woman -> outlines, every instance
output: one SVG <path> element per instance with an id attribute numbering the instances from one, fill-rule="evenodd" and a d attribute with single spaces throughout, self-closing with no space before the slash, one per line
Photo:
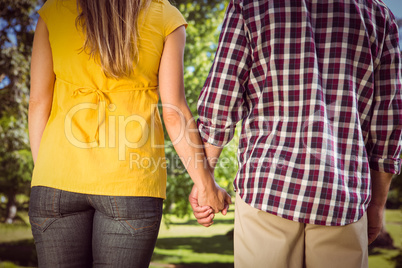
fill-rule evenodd
<path id="1" fill-rule="evenodd" d="M 31 148 L 35 164 L 32 181 L 32 188 L 29 214 L 38 255 L 39 267 L 87 267 L 103 265 L 117 267 L 148 267 L 155 244 L 161 219 L 162 202 L 165 197 L 166 177 L 162 126 L 158 111 L 158 87 L 163 107 L 163 116 L 167 131 L 199 192 L 199 205 L 209 205 L 214 212 L 221 211 L 230 200 L 226 192 L 216 185 L 205 163 L 205 158 L 195 123 L 186 103 L 183 82 L 183 58 L 186 22 L 180 13 L 166 0 L 48 0 L 39 12 L 40 16 L 34 38 L 31 68 L 31 89 L 29 113 L 29 127 Z"/>

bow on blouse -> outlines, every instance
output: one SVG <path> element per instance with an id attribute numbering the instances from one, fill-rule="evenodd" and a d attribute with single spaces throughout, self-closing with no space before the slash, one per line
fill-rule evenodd
<path id="1" fill-rule="evenodd" d="M 96 144 L 100 147 L 105 147 L 105 141 L 102 142 L 99 137 L 100 129 L 105 129 L 106 119 L 106 107 L 108 107 L 110 111 L 114 111 L 116 107 L 110 100 L 106 93 L 112 93 L 132 91 L 145 90 L 156 90 L 158 87 L 136 87 L 132 85 L 128 84 L 122 84 L 124 85 L 119 85 L 109 90 L 103 90 L 96 88 L 86 87 L 82 87 L 74 86 L 77 88 L 72 92 L 72 97 L 75 97 L 79 95 L 85 96 L 83 95 L 96 94 L 96 102 L 98 105 L 98 123 L 95 134 L 95 140 Z M 65 83 L 72 85 L 71 83 L 63 81 L 64 80 L 58 79 Z"/>
<path id="2" fill-rule="evenodd" d="M 110 108 L 111 103 L 110 100 L 105 93 L 108 93 L 113 91 L 107 90 L 103 90 L 91 88 L 83 87 L 81 87 L 74 90 L 72 96 L 75 97 L 79 95 L 83 95 L 96 94 L 97 99 L 96 103 L 98 104 L 98 121 L 97 128 L 95 134 L 95 140 L 98 146 L 100 146 L 99 131 L 100 129 L 105 127 L 106 113 L 106 103 Z M 104 144 L 102 144 L 103 148 Z"/>

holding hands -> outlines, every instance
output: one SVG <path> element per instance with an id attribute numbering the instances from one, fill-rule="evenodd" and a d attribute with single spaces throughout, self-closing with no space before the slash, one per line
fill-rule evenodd
<path id="1" fill-rule="evenodd" d="M 231 204 L 231 198 L 229 194 L 215 182 L 211 190 L 206 188 L 201 190 L 194 185 L 191 192 L 189 196 L 189 201 L 191 206 L 193 210 L 193 213 L 198 223 L 206 227 L 212 226 L 215 213 L 221 211 L 223 215 L 226 215 L 230 204 Z"/>

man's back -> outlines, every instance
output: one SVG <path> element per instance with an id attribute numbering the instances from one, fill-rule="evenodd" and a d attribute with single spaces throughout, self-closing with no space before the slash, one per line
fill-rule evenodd
<path id="1" fill-rule="evenodd" d="M 370 186 L 369 169 L 390 173 L 399 173 L 401 163 L 399 159 L 402 122 L 401 76 L 400 69 L 401 60 L 398 45 L 398 30 L 394 17 L 387 7 L 377 0 L 309 1 L 285 1 L 233 1 L 229 5 L 215 61 L 199 100 L 199 128 L 204 141 L 219 146 L 226 144 L 233 137 L 235 123 L 243 119 L 239 148 L 239 171 L 235 181 L 235 188 L 243 200 L 251 206 L 289 220 L 322 225 L 345 225 L 359 220 L 366 210 L 370 197 Z"/>

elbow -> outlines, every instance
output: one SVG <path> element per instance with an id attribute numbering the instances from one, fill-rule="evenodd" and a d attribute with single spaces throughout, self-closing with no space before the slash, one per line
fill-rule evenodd
<path id="1" fill-rule="evenodd" d="M 29 100 L 28 115 L 29 117 L 38 116 L 44 117 L 48 118 L 50 114 L 52 107 L 52 103 L 51 101 L 37 100 L 31 99 Z"/>
<path id="2" fill-rule="evenodd" d="M 28 106 L 29 112 L 42 111 L 50 111 L 51 109 L 51 103 L 44 102 L 38 101 L 31 101 L 30 99 L 29 104 L 29 108 Z"/>
<path id="3" fill-rule="evenodd" d="M 38 98 L 30 97 L 29 102 L 29 106 L 32 107 L 42 107 L 51 106 L 51 99 L 43 98 Z"/>
<path id="4" fill-rule="evenodd" d="M 165 124 L 167 128 L 172 127 L 176 127 L 182 124 L 183 123 L 185 123 L 185 117 L 182 111 L 177 108 L 178 107 L 174 107 L 172 108 L 164 108 L 163 111 L 163 119 Z"/>

